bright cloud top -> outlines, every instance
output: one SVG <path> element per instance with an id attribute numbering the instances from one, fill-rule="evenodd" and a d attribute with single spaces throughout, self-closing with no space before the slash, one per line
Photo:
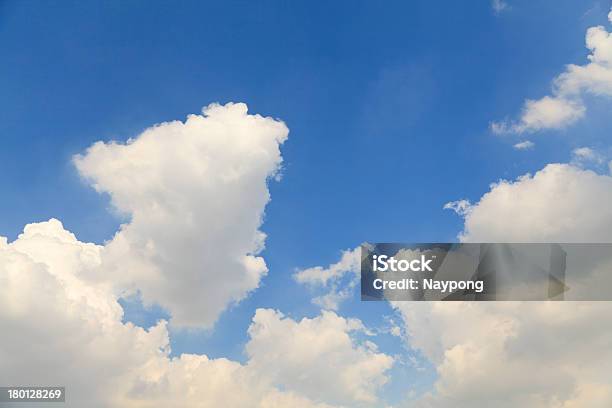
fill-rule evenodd
<path id="1" fill-rule="evenodd" d="M 492 185 L 490 191 L 481 197 L 477 204 L 471 205 L 465 200 L 447 204 L 445 208 L 454 209 L 465 218 L 464 230 L 460 236 L 461 241 L 484 242 L 533 242 L 534 239 L 543 242 L 553 242 L 560 238 L 565 242 L 612 242 L 612 208 L 609 204 L 612 200 L 612 176 L 599 174 L 570 164 L 550 164 L 533 175 L 527 174 L 514 181 L 502 180 Z"/>
<path id="2" fill-rule="evenodd" d="M 552 95 L 543 97 L 537 100 L 526 100 L 521 116 L 517 122 L 504 121 L 491 123 L 491 129 L 496 133 L 518 133 L 533 132 L 545 129 L 560 129 L 565 128 L 585 116 L 586 108 L 582 97 L 587 94 L 599 96 L 612 96 L 612 35 L 602 26 L 596 26 L 588 29 L 586 35 L 586 47 L 590 50 L 589 63 L 582 65 L 569 64 L 564 72 L 554 79 Z M 607 16 L 612 24 L 612 12 Z"/>
<path id="3" fill-rule="evenodd" d="M 172 324 L 187 326 L 211 326 L 228 304 L 239 301 L 258 285 L 267 268 L 263 258 L 255 256 L 264 248 L 265 235 L 260 230 L 264 209 L 270 198 L 267 186 L 267 179 L 276 174 L 282 161 L 279 147 L 287 139 L 288 129 L 281 121 L 248 114 L 246 104 L 230 104 L 223 106 L 213 104 L 203 109 L 203 115 L 190 115 L 185 122 L 173 121 L 151 127 L 126 143 L 95 143 L 82 155 L 77 155 L 74 161 L 80 173 L 97 191 L 109 194 L 113 205 L 131 218 L 102 250 L 102 266 L 105 278 L 112 280 L 120 291 L 140 291 L 145 303 L 158 303 L 172 314 Z"/>

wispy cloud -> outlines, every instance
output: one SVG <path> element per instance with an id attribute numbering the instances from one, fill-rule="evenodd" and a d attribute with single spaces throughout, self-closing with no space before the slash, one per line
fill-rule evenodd
<path id="1" fill-rule="evenodd" d="M 509 5 L 503 0 L 492 0 L 491 5 L 492 8 L 495 14 L 498 15 L 505 11 L 509 9 Z"/>
<path id="2" fill-rule="evenodd" d="M 604 164 L 605 160 L 604 156 L 598 152 L 588 147 L 582 147 L 572 150 L 572 162 L 573 164 L 581 166 L 589 164 L 601 165 Z"/>
<path id="3" fill-rule="evenodd" d="M 527 140 L 520 142 L 513 145 L 514 149 L 519 150 L 528 150 L 533 149 L 535 145 L 536 144 L 531 141 Z"/>
<path id="4" fill-rule="evenodd" d="M 325 289 L 326 293 L 313 299 L 313 302 L 324 309 L 333 310 L 337 310 L 340 303 L 351 295 L 354 289 L 357 284 L 360 270 L 360 247 L 354 248 L 356 249 L 343 251 L 341 258 L 339 261 L 326 267 L 317 266 L 297 271 L 294 275 L 294 279 L 300 283 L 306 284 L 311 287 Z"/>

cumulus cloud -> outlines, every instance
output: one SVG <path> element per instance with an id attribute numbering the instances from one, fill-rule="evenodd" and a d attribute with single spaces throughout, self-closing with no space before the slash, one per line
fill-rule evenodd
<path id="1" fill-rule="evenodd" d="M 264 246 L 265 236 L 259 229 L 270 196 L 267 187 L 267 179 L 276 174 L 282 161 L 279 147 L 287 139 L 288 129 L 281 121 L 248 114 L 246 104 L 228 104 L 223 106 L 214 104 L 206 107 L 201 115 L 190 115 L 186 121 L 167 122 L 149 128 L 126 143 L 95 143 L 84 154 L 75 156 L 74 162 L 79 172 L 98 192 L 108 193 L 116 210 L 128 215 L 130 219 L 102 249 L 102 266 L 105 278 L 115 283 L 117 291 L 139 290 L 145 303 L 158 303 L 170 312 L 173 324 L 185 326 L 211 326 L 222 311 L 231 303 L 239 301 L 258 286 L 267 269 L 264 259 L 257 256 Z"/>
<path id="2" fill-rule="evenodd" d="M 590 52 L 588 58 L 589 62 L 583 65 L 568 64 L 564 72 L 553 81 L 552 94 L 537 100 L 526 100 L 522 113 L 518 121 L 512 122 L 505 121 L 492 123 L 491 128 L 494 133 L 518 133 L 533 132 L 544 129 L 560 129 L 565 128 L 574 123 L 585 115 L 586 109 L 583 99 L 583 95 L 612 96 L 612 35 L 602 26 L 596 26 L 588 29 L 586 35 L 586 46 Z"/>
<path id="3" fill-rule="evenodd" d="M 608 328 L 612 323 L 612 308 L 610 302 L 561 302 L 405 303 L 397 302 L 393 304 L 404 318 L 408 339 L 413 347 L 418 349 L 436 366 L 438 377 L 433 390 L 408 403 L 412 407 L 511 407 L 518 406 L 531 408 L 605 407 L 612 404 L 612 382 L 608 373 L 612 370 L 612 333 Z M 466 211 L 459 211 L 466 221 L 460 239 L 464 242 L 612 242 L 612 212 L 608 204 L 612 198 L 612 176 L 599 174 L 570 164 L 550 164 L 533 175 L 527 174 L 513 181 L 501 181 L 492 185 L 490 190 Z M 609 264 L 605 269 L 605 278 L 609 286 Z"/>
<path id="4" fill-rule="evenodd" d="M 608 374 L 612 366 L 612 334 L 608 328 L 612 322 L 609 302 L 504 302 L 472 303 L 465 302 L 398 303 L 394 304 L 403 316 L 412 346 L 419 349 L 436 365 L 438 376 L 434 389 L 408 405 L 416 407 L 520 407 L 536 408 L 589 406 L 602 408 L 612 403 L 612 383 Z"/>
<path id="5" fill-rule="evenodd" d="M 249 331 L 250 339 L 246 347 L 249 358 L 249 366 L 262 375 L 272 378 L 283 387 L 289 387 L 314 400 L 321 396 L 326 396 L 326 401 L 342 404 L 376 403 L 377 399 L 376 393 L 388 380 L 385 372 L 393 365 L 393 358 L 356 342 L 351 336 L 351 332 L 364 332 L 365 328 L 359 320 L 343 318 L 330 311 L 325 311 L 318 317 L 311 319 L 305 318 L 298 322 L 284 316 L 277 311 L 266 309 L 259 309 L 256 313 Z"/>
<path id="6" fill-rule="evenodd" d="M 566 242 L 612 242 L 612 208 L 608 204 L 612 199 L 612 177 L 580 168 L 571 164 L 550 164 L 533 175 L 527 174 L 513 181 L 502 180 L 492 185 L 490 191 L 483 195 L 477 203 L 469 206 L 469 211 L 459 211 L 465 218 L 464 229 L 460 236 L 461 241 L 486 242 L 530 242 L 534 241 L 551 242 L 562 239 Z"/>
<path id="7" fill-rule="evenodd" d="M 353 334 L 365 330 L 359 320 L 342 318 L 331 312 L 297 322 L 272 310 L 258 310 L 249 329 L 248 362 L 243 364 L 225 359 L 211 359 L 204 355 L 183 355 L 171 359 L 168 332 L 164 320 L 148 330 L 122 322 L 122 309 L 112 288 L 105 283 L 92 282 L 87 275 L 101 266 L 103 247 L 79 241 L 56 220 L 28 225 L 18 239 L 11 243 L 0 237 L 0 324 L 2 328 L 1 367 L 0 377 L 5 384 L 37 385 L 58 384 L 67 385 L 69 407 L 161 407 L 170 406 L 193 407 L 329 407 L 324 401 L 370 402 L 376 400 L 375 394 L 386 379 L 385 372 L 392 364 L 391 357 L 360 345 Z"/>
<path id="8" fill-rule="evenodd" d="M 359 280 L 361 251 L 359 247 L 352 250 L 346 250 L 342 252 L 341 259 L 337 262 L 326 267 L 319 266 L 313 267 L 298 271 L 294 274 L 294 278 L 297 282 L 305 284 L 313 288 L 322 288 L 327 290 L 326 293 L 313 299 L 314 303 L 325 309 L 333 310 L 337 310 L 341 302 L 351 295 Z M 343 281 L 348 275 L 348 282 Z"/>
<path id="9" fill-rule="evenodd" d="M 0 236 L 0 325 L 2 332 L 0 383 L 19 385 L 66 385 L 68 397 L 66 406 L 149 408 L 173 406 L 198 407 L 325 408 L 338 401 L 356 405 L 377 402 L 376 394 L 387 379 L 386 373 L 394 360 L 357 338 L 366 330 L 361 322 L 326 312 L 314 318 L 295 321 L 274 310 L 258 309 L 249 328 L 246 363 L 191 353 L 172 358 L 167 323 L 163 320 L 147 330 L 123 321 L 123 310 L 117 300 L 129 290 L 139 290 L 149 302 L 157 302 L 166 307 L 180 325 L 210 325 L 227 305 L 240 299 L 257 286 L 266 269 L 264 261 L 255 255 L 263 246 L 264 235 L 258 230 L 269 195 L 265 181 L 277 171 L 281 161 L 279 146 L 288 134 L 283 122 L 248 114 L 244 104 L 210 105 L 202 115 L 192 115 L 184 122 L 169 122 L 151 128 L 124 144 L 99 142 L 74 160 L 80 172 L 98 191 L 109 193 L 114 206 L 131 217 L 110 242 L 100 245 L 81 242 L 56 219 L 28 225 L 13 243 Z"/>

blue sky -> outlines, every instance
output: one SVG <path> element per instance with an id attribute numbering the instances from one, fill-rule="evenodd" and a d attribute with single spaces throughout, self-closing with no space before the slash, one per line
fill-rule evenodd
<path id="1" fill-rule="evenodd" d="M 296 269 L 337 262 L 341 250 L 353 248 L 363 242 L 409 242 L 454 241 L 464 221 L 442 207 L 446 202 L 462 198 L 478 199 L 498 178 L 514 178 L 553 162 L 568 162 L 571 149 L 584 145 L 603 147 L 612 126 L 605 122 L 607 101 L 589 100 L 589 119 L 562 131 L 547 131 L 533 137 L 538 149 L 522 153 L 511 148 L 521 138 L 492 135 L 488 124 L 518 114 L 525 98 L 539 98 L 549 92 L 551 80 L 569 63 L 585 62 L 584 33 L 587 27 L 606 23 L 607 2 L 563 1 L 509 1 L 510 8 L 496 16 L 489 1 L 457 2 L 338 2 L 315 4 L 311 2 L 81 2 L 0 2 L 0 138 L 0 214 L 0 234 L 14 239 L 26 223 L 57 217 L 81 240 L 102 243 L 112 237 L 122 219 L 109 210 L 109 201 L 81 182 L 70 158 L 98 140 L 126 140 L 154 123 L 183 118 L 212 102 L 247 102 L 250 112 L 282 119 L 291 131 L 283 149 L 282 181 L 270 183 L 271 196 L 262 230 L 268 234 L 264 255 L 270 271 L 260 288 L 247 299 L 223 314 L 212 332 L 172 332 L 173 352 L 195 352 L 244 361 L 242 350 L 255 307 L 274 307 L 295 318 L 317 315 L 319 309 L 311 303 L 312 293 L 295 283 L 292 276 Z M 341 306 L 341 314 L 360 318 L 370 327 L 381 327 L 392 310 L 383 303 L 360 303 L 357 296 Z M 431 366 L 421 373 L 410 367 L 395 367 L 391 401 L 402 398 L 401 384 L 408 380 L 425 389 L 436 377 Z M 127 318 L 149 323 L 165 313 L 158 310 L 143 312 L 134 304 L 128 307 Z M 379 336 L 379 347 L 391 353 L 408 353 L 398 338 Z"/>

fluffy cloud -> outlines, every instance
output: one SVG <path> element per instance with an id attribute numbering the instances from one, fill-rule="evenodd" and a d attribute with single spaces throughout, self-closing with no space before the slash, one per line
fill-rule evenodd
<path id="1" fill-rule="evenodd" d="M 61 384 L 67 386 L 68 406 L 145 408 L 170 406 L 193 407 L 330 407 L 319 400 L 355 403 L 376 401 L 375 393 L 386 380 L 384 373 L 392 363 L 391 357 L 359 344 L 352 334 L 364 330 L 361 321 L 339 317 L 331 312 L 297 322 L 275 311 L 263 309 L 258 310 L 249 329 L 250 339 L 247 346 L 249 361 L 245 365 L 225 359 L 210 359 L 204 355 L 183 355 L 171 359 L 168 333 L 164 320 L 147 330 L 122 322 L 122 310 L 111 287 L 104 283 L 93 283 L 87 275 L 101 267 L 103 248 L 97 245 L 80 242 L 56 220 L 28 225 L 16 241 L 10 243 L 0 237 L 0 324 L 2 336 L 0 381 L 6 384 Z"/>
<path id="2" fill-rule="evenodd" d="M 411 344 L 422 351 L 436 366 L 439 377 L 433 391 L 422 396 L 410 405 L 417 407 L 500 407 L 557 408 L 578 406 L 605 407 L 612 403 L 612 383 L 608 374 L 612 368 L 612 334 L 609 329 L 612 320 L 609 302 L 506 302 L 474 303 L 439 302 L 411 304 L 398 302 L 396 306 L 404 318 Z"/>
<path id="3" fill-rule="evenodd" d="M 247 105 L 230 103 L 224 106 L 211 105 L 204 109 L 202 115 L 190 115 L 185 122 L 173 121 L 151 127 L 126 143 L 95 143 L 83 154 L 75 157 L 74 161 L 80 173 L 99 192 L 108 193 L 116 209 L 131 218 L 102 250 L 102 266 L 105 278 L 113 281 L 121 291 L 139 290 L 146 303 L 158 303 L 172 313 L 172 324 L 187 326 L 211 326 L 228 304 L 239 301 L 258 285 L 267 268 L 263 258 L 255 256 L 263 248 L 265 236 L 260 230 L 264 209 L 270 198 L 266 183 L 278 170 L 282 160 L 279 147 L 287 137 L 288 129 L 282 122 L 247 113 Z"/>
<path id="4" fill-rule="evenodd" d="M 437 366 L 438 378 L 433 390 L 407 404 L 416 407 L 510 407 L 519 406 L 533 408 L 605 407 L 612 405 L 612 384 L 609 373 L 612 369 L 612 308 L 610 302 L 562 302 L 404 303 L 396 302 L 395 306 L 404 319 L 409 341 Z M 532 176 L 528 174 L 514 181 L 499 181 L 476 204 L 470 205 L 465 201 L 454 206 L 465 219 L 464 230 L 460 237 L 462 241 L 485 242 L 612 242 L 612 212 L 608 204 L 612 198 L 612 177 L 598 174 L 569 164 L 550 164 Z M 605 272 L 609 287 L 609 265 Z"/>
<path id="5" fill-rule="evenodd" d="M 569 64 L 564 72 L 555 78 L 551 96 L 545 96 L 539 100 L 526 100 L 520 119 L 516 122 L 495 122 L 490 125 L 494 133 L 517 133 L 532 132 L 544 129 L 560 129 L 569 126 L 584 116 L 586 110 L 582 98 L 584 94 L 603 96 L 612 96 L 612 35 L 602 26 L 588 28 L 586 35 L 586 47 L 590 50 L 589 61 L 586 65 Z M 612 21 L 612 11 L 608 18 Z"/>
<path id="6" fill-rule="evenodd" d="M 359 320 L 342 318 L 333 312 L 323 312 L 321 316 L 311 319 L 305 318 L 298 322 L 284 316 L 275 310 L 259 309 L 256 313 L 249 331 L 250 339 L 246 347 L 249 358 L 249 366 L 258 372 L 273 379 L 283 387 L 288 387 L 314 399 L 324 395 L 328 401 L 353 405 L 360 403 L 373 403 L 377 401 L 376 391 L 389 380 L 384 373 L 394 364 L 392 358 L 371 348 L 372 343 L 366 342 L 369 346 L 357 344 L 351 336 L 351 332 L 362 332 L 366 329 Z"/>
<path id="7" fill-rule="evenodd" d="M 612 208 L 609 204 L 612 200 L 612 176 L 603 175 L 568 164 L 550 164 L 533 175 L 527 174 L 514 181 L 502 180 L 492 185 L 490 190 L 473 206 L 463 199 L 460 213 L 465 217 L 464 231 L 460 235 L 461 241 L 484 242 L 554 242 L 560 240 L 564 242 L 612 242 Z M 453 203 L 448 203 L 447 207 L 452 207 Z"/>
<path id="8" fill-rule="evenodd" d="M 259 231 L 264 208 L 269 199 L 266 179 L 275 174 L 281 162 L 279 147 L 289 132 L 282 122 L 247 114 L 245 104 L 210 105 L 203 114 L 190 116 L 187 121 L 166 123 L 150 128 L 126 144 L 98 143 L 74 159 L 78 169 L 98 190 L 109 194 L 115 207 L 131 218 L 105 246 L 81 242 L 57 220 L 27 225 L 18 239 L 10 243 L 0 236 L 0 325 L 2 332 L 0 383 L 22 385 L 62 384 L 67 388 L 67 406 L 150 408 L 171 406 L 200 407 L 326 408 L 329 402 L 367 403 L 376 401 L 376 393 L 387 379 L 385 373 L 392 363 L 392 358 L 377 351 L 371 342 L 358 342 L 358 334 L 365 330 L 360 321 L 342 318 L 331 312 L 297 322 L 272 310 L 258 309 L 250 328 L 246 364 L 189 353 L 172 358 L 166 321 L 161 321 L 148 330 L 123 322 L 123 311 L 117 300 L 129 290 L 139 290 L 148 302 L 158 302 L 169 310 L 178 325 L 210 325 L 228 304 L 238 300 L 256 287 L 267 266 L 256 254 L 263 246 L 264 235 Z"/>
<path id="9" fill-rule="evenodd" d="M 359 279 L 360 265 L 360 256 L 361 252 L 359 247 L 352 250 L 346 250 L 342 252 L 341 258 L 338 262 L 325 267 L 318 266 L 300 270 L 294 274 L 294 278 L 297 282 L 302 283 L 314 288 L 325 288 L 327 293 L 313 299 L 314 303 L 325 309 L 333 310 L 337 310 L 340 303 L 351 295 Z M 342 282 L 348 274 L 348 282 Z"/>

